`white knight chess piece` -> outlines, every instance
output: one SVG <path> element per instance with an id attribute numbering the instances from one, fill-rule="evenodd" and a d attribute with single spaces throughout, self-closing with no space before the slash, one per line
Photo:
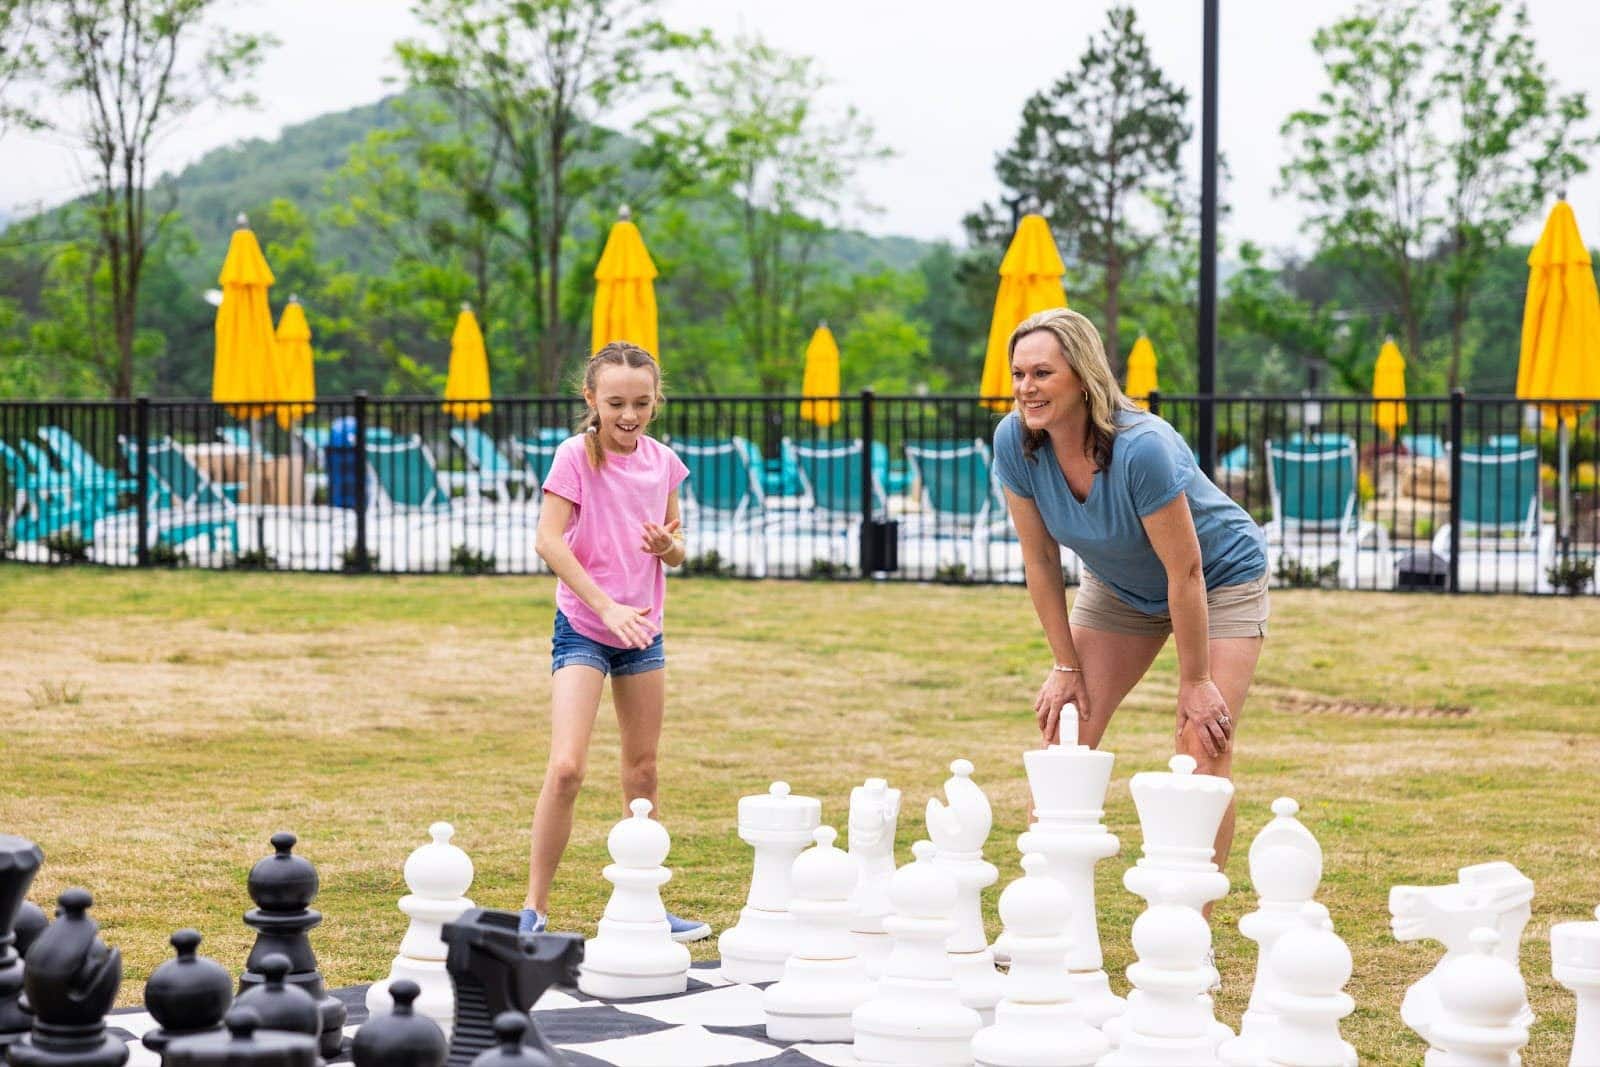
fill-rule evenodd
<path id="1" fill-rule="evenodd" d="M 891 948 L 891 940 L 883 925 L 883 919 L 891 910 L 888 895 L 888 886 L 895 872 L 895 836 L 901 798 L 900 790 L 889 788 L 884 778 L 871 778 L 851 790 L 848 851 L 857 864 L 858 880 L 853 898 L 856 914 L 851 927 L 864 966 L 869 977 L 875 979 L 881 974 Z"/>

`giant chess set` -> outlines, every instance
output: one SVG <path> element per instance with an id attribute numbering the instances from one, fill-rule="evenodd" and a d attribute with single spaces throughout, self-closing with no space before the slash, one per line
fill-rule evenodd
<path id="1" fill-rule="evenodd" d="M 1280 797 L 1248 850 L 1249 874 L 1259 901 L 1239 927 L 1258 947 L 1249 1002 L 1237 1033 L 1217 1020 L 1210 995 L 1219 980 L 1205 908 L 1230 888 L 1213 861 L 1213 840 L 1234 793 L 1228 780 L 1199 773 L 1186 755 L 1130 781 L 1144 843 L 1122 883 L 1147 904 L 1131 928 L 1130 994 L 1117 997 L 1104 972 L 1093 875 L 1120 847 L 1101 821 L 1114 755 L 1069 742 L 1024 754 L 1035 819 L 1018 841 L 1021 873 L 998 895 L 999 939 L 987 942 L 980 896 L 1001 874 L 985 855 L 993 814 L 970 761 L 955 759 L 941 797 L 927 801 L 925 838 L 898 867 L 894 847 L 902 794 L 877 778 L 851 791 L 844 850 L 816 798 L 795 794 L 784 781 L 738 801 L 738 835 L 755 851 L 749 891 L 737 923 L 719 937 L 720 964 L 692 965 L 686 948 L 672 940 L 661 899 L 671 838 L 641 799 L 608 835 L 610 897 L 592 940 L 569 934 L 517 934 L 515 914 L 476 908 L 468 897 L 474 868 L 443 822 L 405 863 L 407 929 L 387 977 L 361 990 L 328 991 L 310 942 L 319 877 L 290 834 L 278 834 L 247 882 L 256 941 L 239 977 L 198 953 L 198 932 L 173 933 L 175 957 L 154 970 L 144 989 L 145 1012 L 110 1013 L 121 979 L 120 953 L 100 940 L 84 889 L 62 892 L 53 923 L 24 898 L 44 855 L 24 838 L 0 835 L 0 1049 L 13 1067 L 312 1065 L 337 1060 L 388 1067 L 731 1064 L 801 1067 L 806 1064 L 1016 1067 L 1265 1065 L 1345 1067 L 1359 1061 L 1339 1026 L 1356 1005 L 1344 990 L 1354 964 L 1327 908 L 1315 901 L 1324 859 L 1294 800 Z M 1517 1064 L 1533 1020 L 1517 958 L 1534 886 L 1508 862 L 1466 866 L 1450 884 L 1394 887 L 1389 895 L 1394 937 L 1442 943 L 1443 958 L 1405 993 L 1397 1015 L 1427 1043 L 1429 1067 Z M 1572 1065 L 1600 1064 L 1600 921 L 1569 921 L 1551 929 L 1552 975 L 1577 998 Z"/>

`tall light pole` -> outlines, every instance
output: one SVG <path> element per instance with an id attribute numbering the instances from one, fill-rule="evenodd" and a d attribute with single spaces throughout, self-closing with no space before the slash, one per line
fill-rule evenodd
<path id="1" fill-rule="evenodd" d="M 1209 476 L 1214 473 L 1216 456 L 1215 393 L 1217 263 L 1217 125 L 1219 14 L 1219 0 L 1204 0 L 1202 112 L 1201 129 L 1201 218 L 1198 327 L 1198 390 L 1200 396 L 1197 449 L 1202 470 Z"/>

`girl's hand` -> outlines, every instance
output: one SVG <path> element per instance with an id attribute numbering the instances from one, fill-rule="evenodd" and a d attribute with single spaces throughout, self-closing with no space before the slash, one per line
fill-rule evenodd
<path id="1" fill-rule="evenodd" d="M 1185 727 L 1191 730 L 1208 757 L 1214 758 L 1229 750 L 1233 733 L 1233 724 L 1226 704 L 1214 682 L 1209 679 L 1202 682 L 1180 682 L 1178 697 L 1178 738 L 1180 742 Z"/>
<path id="2" fill-rule="evenodd" d="M 650 645 L 657 630 L 652 621 L 648 618 L 649 610 L 621 604 L 613 601 L 600 614 L 602 620 L 610 631 L 630 648 L 643 649 Z"/>
<path id="3" fill-rule="evenodd" d="M 1035 708 L 1036 718 L 1045 746 L 1060 743 L 1060 717 L 1066 705 L 1075 704 L 1080 722 L 1087 722 L 1090 716 L 1088 688 L 1082 671 L 1066 672 L 1050 669 L 1036 699 Z"/>
<path id="4" fill-rule="evenodd" d="M 681 525 L 679 520 L 675 519 L 665 524 L 660 524 L 648 521 L 643 524 L 642 531 L 643 536 L 642 547 L 645 552 L 656 557 L 660 557 L 670 552 L 678 543 L 675 535 Z"/>

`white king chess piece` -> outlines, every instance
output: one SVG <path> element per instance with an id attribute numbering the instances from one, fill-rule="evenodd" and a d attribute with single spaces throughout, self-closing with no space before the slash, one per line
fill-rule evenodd
<path id="1" fill-rule="evenodd" d="M 960 988 L 963 1003 L 979 1012 L 985 1026 L 993 1024 L 995 1007 L 1002 994 L 1002 979 L 986 939 L 981 908 L 980 892 L 998 880 L 998 868 L 983 859 L 983 847 L 992 827 L 992 810 L 986 794 L 971 779 L 973 763 L 959 758 L 950 764 L 952 776 L 943 787 L 949 805 L 931 797 L 926 808 L 926 825 L 935 850 L 934 863 L 951 876 L 958 888 L 955 913 L 956 929 L 947 943 L 955 978 Z"/>
<path id="2" fill-rule="evenodd" d="M 880 977 L 893 942 L 883 927 L 883 919 L 891 910 L 887 890 L 895 871 L 895 836 L 901 800 L 901 790 L 889 788 L 884 778 L 868 778 L 863 785 L 852 788 L 848 824 L 849 833 L 848 850 L 857 865 L 858 879 L 853 899 L 856 912 L 851 928 L 868 978 Z"/>
<path id="3" fill-rule="evenodd" d="M 402 978 L 416 982 L 421 990 L 413 1005 L 413 1011 L 434 1021 L 449 1036 L 454 1015 L 454 987 L 446 969 L 447 947 L 441 937 L 442 926 L 460 917 L 474 903 L 465 896 L 473 881 L 474 868 L 468 855 L 450 842 L 455 830 L 449 823 L 440 821 L 429 826 L 432 841 L 415 849 L 404 863 L 403 876 L 410 893 L 399 901 L 398 906 L 411 920 L 387 978 L 370 986 L 365 997 L 370 1017 L 390 1013 L 393 1003 L 388 987 Z"/>
<path id="4" fill-rule="evenodd" d="M 686 946 L 673 941 L 659 890 L 672 876 L 663 863 L 670 850 L 670 836 L 659 821 L 649 818 L 652 803 L 643 797 L 630 801 L 631 816 L 616 823 L 607 837 L 607 848 L 613 860 L 602 872 L 614 887 L 595 936 L 586 943 L 577 987 L 587 995 L 607 999 L 668 995 L 685 992 L 691 956 Z"/>
<path id="5" fill-rule="evenodd" d="M 1571 1067 L 1586 1067 L 1600 1063 L 1600 907 L 1595 910 L 1596 921 L 1563 922 L 1553 926 L 1550 933 L 1552 972 L 1554 979 L 1575 994 L 1577 999 L 1576 1023 L 1570 1062 Z"/>
<path id="6" fill-rule="evenodd" d="M 1492 927 L 1499 935 L 1497 954 L 1515 968 L 1518 964 L 1522 932 L 1530 917 L 1535 884 L 1508 862 L 1497 861 L 1460 868 L 1457 883 L 1434 886 L 1393 886 L 1390 892 L 1391 929 L 1396 939 L 1403 942 L 1430 939 L 1441 942 L 1447 950 L 1435 968 L 1407 990 L 1401 1006 L 1401 1020 L 1426 1041 L 1430 1039 L 1429 1028 L 1439 1012 L 1437 977 L 1447 962 L 1472 952 L 1471 932 L 1480 927 Z M 1534 1023 L 1533 1011 L 1525 1003 L 1517 1020 L 1525 1028 Z"/>
<path id="7" fill-rule="evenodd" d="M 821 823 L 821 803 L 816 798 L 792 795 L 788 783 L 774 781 L 767 793 L 745 796 L 738 801 L 738 835 L 755 849 L 754 867 L 746 904 L 736 925 L 721 933 L 718 942 L 722 976 L 733 982 L 750 983 L 775 981 L 782 978 L 786 962 L 796 946 L 794 926 L 788 907 L 792 895 L 791 876 L 794 860 L 813 840 L 813 833 Z"/>
<path id="8" fill-rule="evenodd" d="M 1502 958 L 1497 951 L 1501 935 L 1488 926 L 1471 931 L 1469 950 L 1444 959 L 1434 973 L 1438 1011 L 1430 1025 L 1427 1037 L 1430 1047 L 1424 1058 L 1425 1067 L 1514 1067 L 1521 1062 L 1518 1053 L 1529 1041 L 1528 1027 L 1521 1021 L 1527 1006 L 1525 985 L 1516 965 Z"/>

